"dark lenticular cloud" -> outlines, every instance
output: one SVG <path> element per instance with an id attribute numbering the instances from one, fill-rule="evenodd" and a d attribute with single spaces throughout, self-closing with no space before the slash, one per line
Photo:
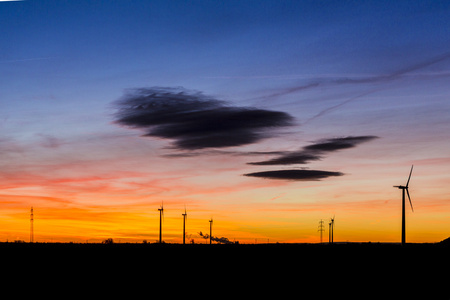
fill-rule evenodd
<path id="1" fill-rule="evenodd" d="M 224 102 L 203 94 L 203 93 L 182 88 L 155 87 L 130 90 L 122 99 L 116 102 L 117 110 L 115 123 L 135 128 L 145 129 L 146 135 L 174 140 L 174 146 L 179 149 L 186 150 L 191 150 L 216 147 L 226 147 L 237 146 L 254 143 L 271 136 L 270 129 L 293 125 L 293 117 L 283 112 L 259 109 L 250 107 L 241 107 L 231 106 Z"/>
<path id="2" fill-rule="evenodd" d="M 309 153 L 301 150 L 297 152 L 293 151 L 294 152 L 287 152 L 279 157 L 264 161 L 256 162 L 250 162 L 246 164 L 253 165 L 283 165 L 302 164 L 306 164 L 310 162 L 311 161 L 320 160 L 321 156 L 315 153 Z"/>
<path id="3" fill-rule="evenodd" d="M 321 140 L 311 145 L 304 147 L 305 150 L 308 151 L 329 152 L 356 147 L 356 146 L 360 144 L 377 138 L 376 136 L 352 136 L 348 137 L 338 138 L 333 138 Z"/>
<path id="4" fill-rule="evenodd" d="M 335 138 L 326 139 L 318 141 L 311 145 L 304 147 L 298 151 L 286 152 L 278 157 L 269 160 L 258 162 L 250 162 L 249 165 L 281 165 L 304 164 L 321 159 L 325 153 L 327 153 L 355 147 L 360 144 L 377 138 L 376 136 L 349 136 L 351 137 Z"/>
<path id="5" fill-rule="evenodd" d="M 282 180 L 303 181 L 318 181 L 325 178 L 336 176 L 341 176 L 345 174 L 339 172 L 335 172 L 316 170 L 275 170 L 273 171 L 265 171 L 252 173 L 244 174 L 244 176 L 264 178 L 267 179 L 278 179 Z"/>

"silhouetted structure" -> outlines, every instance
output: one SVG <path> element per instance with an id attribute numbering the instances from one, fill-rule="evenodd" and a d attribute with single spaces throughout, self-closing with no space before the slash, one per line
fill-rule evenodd
<path id="1" fill-rule="evenodd" d="M 185 223 L 187 218 L 186 207 L 185 210 L 184 214 L 182 214 L 183 218 L 183 244 L 185 244 L 186 231 L 185 230 Z"/>
<path id="2" fill-rule="evenodd" d="M 318 230 L 320 233 L 320 243 L 323 243 L 323 232 L 325 231 L 324 226 L 324 221 L 321 219 L 319 222 Z"/>
<path id="3" fill-rule="evenodd" d="M 329 226 L 329 244 L 333 244 L 334 242 L 334 224 L 335 216 L 332 216 L 334 217 L 330 219 Z"/>
<path id="4" fill-rule="evenodd" d="M 108 245 L 114 244 L 114 240 L 111 238 L 109 238 L 104 240 L 103 239 L 102 244 L 110 244 Z"/>
<path id="5" fill-rule="evenodd" d="M 331 244 L 331 221 L 329 224 L 329 244 Z"/>
<path id="6" fill-rule="evenodd" d="M 212 229 L 213 219 L 212 218 L 209 220 L 210 224 L 210 235 L 209 236 L 210 240 L 210 244 L 212 244 Z"/>
<path id="7" fill-rule="evenodd" d="M 158 209 L 158 210 L 160 214 L 159 231 L 159 243 L 162 243 L 162 221 L 164 208 L 163 210 L 163 205 L 162 203 L 161 208 Z"/>
<path id="8" fill-rule="evenodd" d="M 31 207 L 30 218 L 30 243 L 33 243 L 34 241 L 34 218 L 33 207 Z"/>
<path id="9" fill-rule="evenodd" d="M 334 242 L 334 225 L 335 217 L 334 215 L 332 219 L 331 217 L 331 244 L 335 243 Z"/>
<path id="10" fill-rule="evenodd" d="M 402 231 L 401 244 L 404 245 L 406 240 L 405 225 L 405 192 L 406 190 L 411 207 L 412 211 L 414 212 L 413 208 L 408 189 L 408 187 L 412 172 L 413 168 L 413 165 L 412 165 L 409 176 L 407 182 L 405 186 L 393 186 L 402 190 Z"/>

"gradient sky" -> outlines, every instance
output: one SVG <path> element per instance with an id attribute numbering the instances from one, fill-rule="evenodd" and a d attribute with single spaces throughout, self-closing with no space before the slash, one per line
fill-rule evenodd
<path id="1" fill-rule="evenodd" d="M 163 239 L 168 242 L 181 242 L 182 216 L 185 206 L 188 213 L 187 234 L 200 243 L 199 231 L 208 232 L 210 217 L 214 219 L 214 235 L 244 242 L 319 242 L 318 225 L 321 218 L 327 224 L 332 215 L 336 218 L 335 241 L 366 241 L 399 242 L 401 234 L 401 191 L 392 186 L 406 183 L 410 167 L 415 164 L 409 188 L 415 212 L 407 211 L 407 242 L 436 242 L 450 236 L 450 3 L 446 1 L 95 1 L 28 1 L 0 2 L 0 241 L 29 240 L 29 209 L 35 207 L 35 241 L 100 241 L 107 238 L 129 242 L 158 240 L 158 207 L 164 202 L 165 214 Z M 159 89 L 222 102 L 218 110 L 282 112 L 292 117 L 291 124 L 280 128 L 259 128 L 260 138 L 240 145 L 189 149 L 176 146 L 177 139 L 162 135 L 145 135 L 145 128 L 126 126 L 118 121 L 118 102 L 136 98 L 136 92 Z M 303 164 L 275 165 L 247 163 L 268 161 L 295 153 L 308 154 L 319 144 L 347 137 L 371 137 L 356 145 L 338 150 L 314 152 L 318 158 Z M 279 170 L 317 170 L 340 175 L 306 180 L 282 180 L 242 175 Z M 237 131 L 229 131 L 233 138 L 245 130 Z"/>

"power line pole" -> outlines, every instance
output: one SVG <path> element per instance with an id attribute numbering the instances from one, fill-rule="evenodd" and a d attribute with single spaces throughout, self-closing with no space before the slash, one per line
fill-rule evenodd
<path id="1" fill-rule="evenodd" d="M 323 243 L 323 232 L 325 231 L 324 226 L 324 221 L 321 219 L 319 222 L 318 230 L 320 233 L 320 243 Z"/>
<path id="2" fill-rule="evenodd" d="M 30 220 L 30 243 L 34 243 L 34 218 L 33 207 L 31 207 Z"/>

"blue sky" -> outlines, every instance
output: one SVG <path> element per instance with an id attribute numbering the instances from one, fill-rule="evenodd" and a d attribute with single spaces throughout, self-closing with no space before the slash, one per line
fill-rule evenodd
<path id="1" fill-rule="evenodd" d="M 370 179 L 382 178 L 385 166 L 395 179 L 407 172 L 410 164 L 427 161 L 433 165 L 424 173 L 424 184 L 438 181 L 448 186 L 449 178 L 443 170 L 448 169 L 450 94 L 450 3 L 446 1 L 87 1 L 27 1 L 0 2 L 0 147 L 4 154 L 5 195 L 30 195 L 30 189 L 43 196 L 55 196 L 56 191 L 48 182 L 55 178 L 93 175 L 106 180 L 111 173 L 141 172 L 150 176 L 156 169 L 170 177 L 185 172 L 196 182 L 213 180 L 203 177 L 217 175 L 215 185 L 220 188 L 223 178 L 230 178 L 231 186 L 241 187 L 241 174 L 267 170 L 245 165 L 261 159 L 231 156 L 222 152 L 203 152 L 205 166 L 191 158 L 168 159 L 165 155 L 179 153 L 180 149 L 171 149 L 171 139 L 142 137 L 142 132 L 114 124 L 115 101 L 136 88 L 166 87 L 197 91 L 236 107 L 248 107 L 287 112 L 295 119 L 295 125 L 268 139 L 240 147 L 233 147 L 232 151 L 294 151 L 318 140 L 349 136 L 375 136 L 379 138 L 350 151 L 318 161 L 312 167 L 354 174 L 337 179 L 343 187 L 366 174 L 365 169 L 375 170 Z M 278 188 L 270 179 L 243 179 L 260 187 L 267 184 L 273 188 L 272 198 L 289 190 L 293 199 L 300 182 L 281 183 Z M 73 187 L 69 205 L 83 207 L 83 191 Z M 218 199 L 207 209 L 228 211 L 230 207 L 222 207 Z M 37 181 L 22 182 L 19 170 Z M 199 164 L 206 169 L 192 171 Z M 15 191 L 5 191 L 13 185 Z M 310 196 L 318 199 L 321 193 Z"/>

